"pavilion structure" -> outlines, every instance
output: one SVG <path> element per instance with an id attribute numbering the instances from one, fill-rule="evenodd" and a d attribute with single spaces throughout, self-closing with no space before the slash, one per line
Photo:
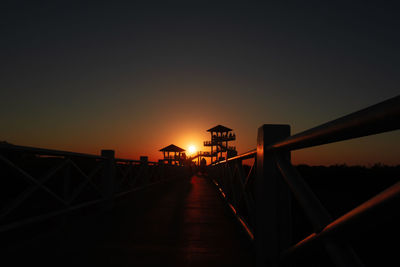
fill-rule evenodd
<path id="1" fill-rule="evenodd" d="M 170 145 L 159 150 L 159 151 L 163 152 L 163 157 L 164 157 L 161 161 L 164 163 L 171 165 L 182 165 L 182 163 L 185 158 L 186 157 L 184 153 L 183 153 L 185 150 L 179 147 L 172 144 Z"/>
<path id="2" fill-rule="evenodd" d="M 237 155 L 236 147 L 230 146 L 228 142 L 236 140 L 236 135 L 232 132 L 233 130 L 227 127 L 220 125 L 218 125 L 206 131 L 211 133 L 211 141 L 204 141 L 204 146 L 208 146 L 211 147 L 210 158 L 211 156 L 211 162 L 214 162 L 214 156 L 216 161 L 221 160 L 232 157 Z M 225 153 L 225 157 L 223 156 Z"/>

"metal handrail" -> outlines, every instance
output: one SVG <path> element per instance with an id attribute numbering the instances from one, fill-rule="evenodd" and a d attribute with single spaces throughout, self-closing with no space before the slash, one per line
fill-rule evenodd
<path id="1" fill-rule="evenodd" d="M 266 149 L 269 152 L 280 150 L 295 150 L 315 146 L 362 137 L 375 134 L 387 132 L 400 129 L 400 95 L 388 100 L 345 116 L 291 136 L 285 139 L 271 145 Z M 257 150 L 253 150 L 220 162 L 218 163 L 223 163 L 253 154 L 256 154 Z"/>
<path id="2" fill-rule="evenodd" d="M 256 148 L 247 152 L 230 158 L 220 161 L 210 164 L 212 165 L 216 165 L 232 161 L 237 160 L 243 160 L 253 158 L 256 156 L 257 152 Z"/>
<path id="3" fill-rule="evenodd" d="M 102 159 L 106 159 L 105 157 L 98 155 L 84 153 L 80 153 L 60 150 L 46 149 L 34 147 L 26 146 L 22 146 L 5 143 L 0 143 L 0 150 L 7 150 L 19 152 L 23 152 L 35 154 L 40 155 L 54 156 L 79 157 L 83 158 Z M 115 162 L 139 163 L 143 162 L 140 160 L 129 159 L 119 158 L 115 158 Z M 146 163 L 153 164 L 158 164 L 158 162 L 151 161 L 147 161 Z"/>
<path id="4" fill-rule="evenodd" d="M 115 161 L 118 162 L 133 163 L 143 163 L 143 161 L 139 160 L 127 159 L 119 158 L 115 158 Z M 145 163 L 150 164 L 158 164 L 158 162 L 150 161 L 145 161 Z"/>
<path id="5" fill-rule="evenodd" d="M 115 158 L 115 162 L 119 163 L 117 162 L 132 163 L 141 163 L 141 162 L 140 160 L 126 159 L 119 158 Z"/>
<path id="6" fill-rule="evenodd" d="M 0 143 L 0 150 L 8 150 L 13 151 L 30 153 L 40 155 L 56 156 L 60 156 L 88 158 L 97 159 L 104 159 L 106 158 L 98 155 L 72 152 L 59 150 L 47 149 L 33 147 L 27 146 L 22 146 L 5 143 Z"/>
<path id="7" fill-rule="evenodd" d="M 294 150 L 351 139 L 400 129 L 400 96 L 398 96 L 372 106 L 350 114 L 297 134 L 271 145 L 267 149 L 267 151 L 286 150 Z"/>
<path id="8" fill-rule="evenodd" d="M 87 158 L 98 159 L 106 159 L 105 157 L 98 155 L 84 153 L 80 153 L 67 151 L 48 149 L 26 146 L 22 146 L 5 143 L 0 143 L 0 150 L 8 150 L 13 151 L 30 153 L 40 155 L 54 156 L 73 157 Z M 136 163 L 140 163 L 143 161 L 131 159 L 117 158 L 115 158 L 115 161 L 118 162 Z M 152 161 L 148 161 L 145 163 L 152 164 L 159 164 L 156 162 Z"/>

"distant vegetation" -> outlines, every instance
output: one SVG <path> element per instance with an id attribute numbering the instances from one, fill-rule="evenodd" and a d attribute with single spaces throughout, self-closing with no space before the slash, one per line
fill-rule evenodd
<path id="1" fill-rule="evenodd" d="M 318 166 L 298 165 L 297 168 L 300 173 L 320 199 L 334 216 L 338 216 L 351 209 L 377 194 L 396 182 L 400 180 L 400 165 L 394 166 L 389 166 L 378 163 L 370 167 L 360 166 L 335 165 L 331 166 Z M 333 202 L 328 199 L 335 195 L 335 201 Z"/>

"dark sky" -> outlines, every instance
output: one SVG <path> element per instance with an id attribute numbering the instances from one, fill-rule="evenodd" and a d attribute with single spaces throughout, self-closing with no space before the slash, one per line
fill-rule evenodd
<path id="1" fill-rule="evenodd" d="M 236 144 L 240 153 L 255 147 L 257 128 L 265 123 L 289 123 L 295 133 L 395 96 L 399 94 L 400 68 L 400 7 L 395 1 L 267 1 L 263 4 L 251 4 L 247 2 L 187 1 L 183 3 L 119 1 L 6 1 L 0 5 L 0 72 L 2 104 L 0 108 L 0 139 L 19 144 L 94 153 L 103 148 L 113 148 L 122 156 L 131 157 L 146 154 L 153 158 L 158 156 L 158 149 L 172 143 L 186 148 L 192 143 L 202 150 L 201 143 L 208 138 L 206 131 L 217 123 L 235 129 L 238 137 Z M 313 163 L 372 163 L 380 160 L 390 163 L 397 163 L 400 149 L 397 132 L 354 142 L 328 146 L 332 152 L 318 148 L 311 154 L 301 154 L 298 160 Z"/>

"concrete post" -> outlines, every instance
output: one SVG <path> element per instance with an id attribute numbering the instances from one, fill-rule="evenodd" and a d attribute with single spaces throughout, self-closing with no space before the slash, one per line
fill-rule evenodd
<path id="1" fill-rule="evenodd" d="M 255 194 L 255 235 L 256 257 L 256 266 L 279 266 L 279 256 L 282 249 L 289 247 L 291 239 L 291 234 L 292 230 L 291 223 L 291 198 L 289 189 L 284 182 L 277 168 L 273 153 L 267 153 L 266 148 L 271 144 L 290 136 L 290 125 L 263 125 L 258 129 L 257 146 L 257 154 Z M 290 152 L 281 152 L 287 157 L 290 158 Z"/>
<path id="2" fill-rule="evenodd" d="M 107 158 L 104 160 L 103 181 L 103 185 L 102 183 L 104 198 L 104 205 L 107 210 L 112 209 L 114 202 L 113 204 L 114 192 L 115 188 L 114 188 L 116 172 L 115 165 L 115 151 L 113 150 L 101 150 L 101 156 Z"/>

